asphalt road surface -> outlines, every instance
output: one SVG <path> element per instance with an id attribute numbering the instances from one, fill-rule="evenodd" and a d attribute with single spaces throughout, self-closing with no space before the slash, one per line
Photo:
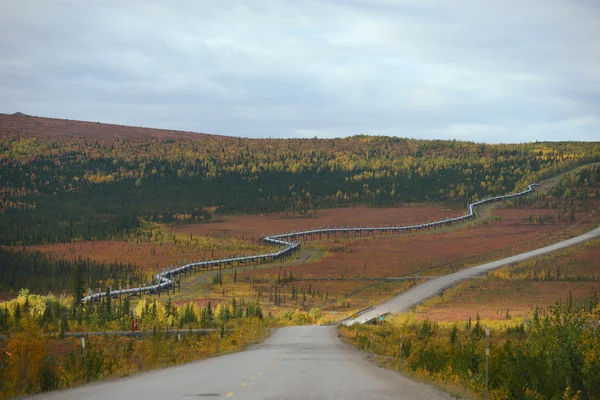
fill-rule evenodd
<path id="1" fill-rule="evenodd" d="M 136 375 L 128 378 L 85 386 L 34 397 L 46 399 L 131 399 L 268 399 L 272 400 L 345 399 L 352 400 L 365 399 L 452 399 L 449 395 L 432 386 L 416 382 L 393 371 L 381 368 L 366 359 L 364 354 L 338 339 L 335 328 L 326 326 L 303 326 L 279 329 L 265 342 L 246 351 Z"/>
<path id="2" fill-rule="evenodd" d="M 444 289 L 454 285 L 463 280 L 474 277 L 496 268 L 506 265 L 549 253 L 577 244 L 581 243 L 600 236 L 600 228 L 597 228 L 579 236 L 531 251 L 488 263 L 466 269 L 436 278 L 414 287 L 403 293 L 359 316 L 355 319 L 343 322 L 347 325 L 351 325 L 357 322 L 364 323 L 375 319 L 382 315 L 389 313 L 403 312 L 411 307 L 439 294 Z"/>

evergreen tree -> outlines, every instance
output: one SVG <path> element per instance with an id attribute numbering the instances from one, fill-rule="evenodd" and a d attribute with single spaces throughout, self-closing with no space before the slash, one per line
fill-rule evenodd
<path id="1" fill-rule="evenodd" d="M 211 304 L 211 302 L 209 301 L 206 309 L 207 311 L 207 318 L 209 323 L 211 323 L 212 322 L 214 318 L 212 309 Z"/>
<path id="2" fill-rule="evenodd" d="M 72 292 L 74 298 L 72 314 L 80 320 L 82 303 L 82 300 L 84 296 L 84 285 L 83 266 L 81 262 L 78 262 L 73 265 Z"/>
<path id="3" fill-rule="evenodd" d="M 19 303 L 17 303 L 15 308 L 14 315 L 14 324 L 15 326 L 19 326 L 21 317 L 21 311 Z"/>
<path id="4" fill-rule="evenodd" d="M 112 299 L 110 287 L 107 290 L 104 303 L 105 307 L 105 313 L 107 321 L 110 321 L 112 317 Z"/>

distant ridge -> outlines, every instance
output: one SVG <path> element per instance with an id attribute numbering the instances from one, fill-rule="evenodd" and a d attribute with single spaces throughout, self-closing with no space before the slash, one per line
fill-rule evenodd
<path id="1" fill-rule="evenodd" d="M 171 130 L 119 125 L 96 122 L 49 118 L 30 116 L 20 112 L 12 114 L 0 114 L 0 137 L 14 136 L 23 137 L 51 137 L 58 139 L 66 137 L 79 138 L 89 138 L 105 140 L 118 140 L 129 139 L 146 140 L 150 139 L 167 140 L 207 140 L 211 139 L 232 140 L 237 140 L 237 138 L 227 136 Z"/>

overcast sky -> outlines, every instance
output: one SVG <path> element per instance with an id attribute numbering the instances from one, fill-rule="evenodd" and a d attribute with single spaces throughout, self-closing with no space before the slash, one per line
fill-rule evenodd
<path id="1" fill-rule="evenodd" d="M 194 131 L 249 137 L 335 137 L 366 133 L 418 138 L 458 139 L 489 142 L 520 142 L 540 140 L 600 140 L 600 0 L 505 0 L 501 1 L 387 0 L 142 1 L 134 0 L 0 0 L 0 113 L 22 112 L 32 115 Z"/>

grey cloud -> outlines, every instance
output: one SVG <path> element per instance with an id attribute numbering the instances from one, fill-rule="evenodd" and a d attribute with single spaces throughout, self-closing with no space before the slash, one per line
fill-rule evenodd
<path id="1" fill-rule="evenodd" d="M 599 7 L 596 2 L 563 0 L 483 2 L 469 0 L 452 2 L 375 0 L 281 1 L 126 1 L 72 1 L 28 0 L 6 2 L 0 15 L 0 111 L 58 117 L 256 137 L 343 136 L 359 133 L 383 134 L 430 138 L 455 138 L 479 141 L 598 140 L 600 93 Z"/>

